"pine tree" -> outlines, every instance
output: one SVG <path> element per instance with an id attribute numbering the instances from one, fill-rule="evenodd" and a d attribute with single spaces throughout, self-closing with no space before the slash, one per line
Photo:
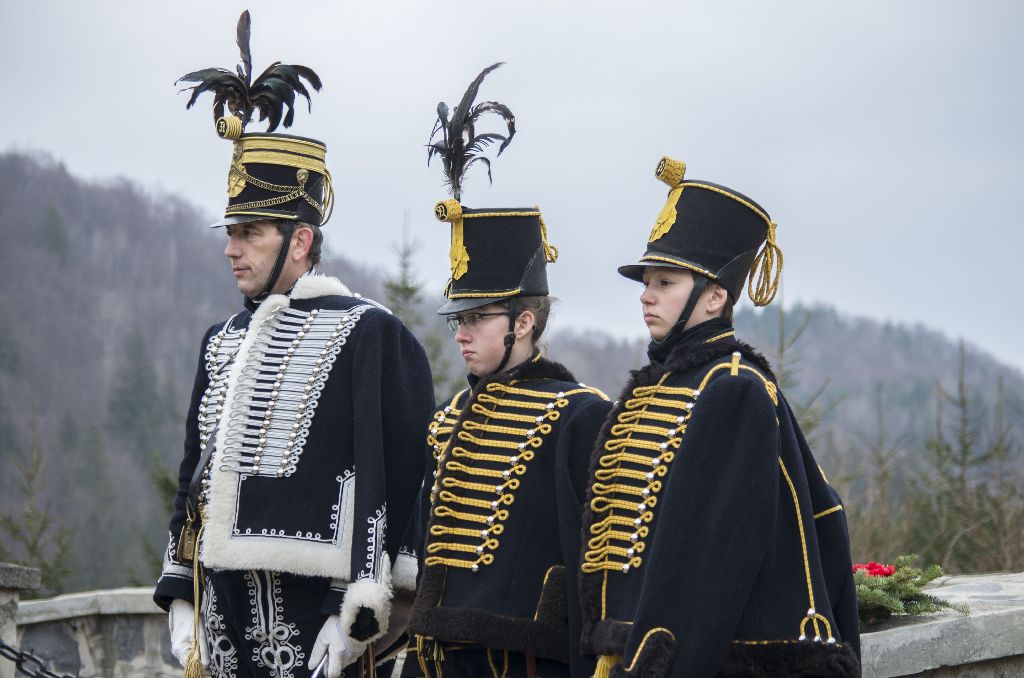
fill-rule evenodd
<path id="1" fill-rule="evenodd" d="M 70 573 L 68 548 L 70 540 L 70 532 L 60 526 L 44 497 L 44 488 L 46 461 L 39 439 L 36 418 L 34 412 L 31 418 L 29 459 L 16 461 L 16 469 L 20 477 L 20 492 L 24 499 L 20 514 L 0 516 L 0 527 L 18 550 L 17 554 L 0 545 L 0 560 L 10 560 L 41 570 L 41 588 L 34 593 L 38 595 L 55 595 L 62 592 L 64 582 Z"/>
<path id="2" fill-rule="evenodd" d="M 864 450 L 866 485 L 862 493 L 847 499 L 846 506 L 855 556 L 889 563 L 906 549 L 906 520 L 899 508 L 899 501 L 902 490 L 897 472 L 905 452 L 906 432 L 891 440 L 888 430 L 883 385 L 878 383 L 875 392 L 875 413 L 876 417 L 874 435 L 859 435 L 860 443 Z"/>
<path id="3" fill-rule="evenodd" d="M 1008 407 L 1004 381 L 1001 376 L 997 383 L 997 395 L 994 414 L 987 432 L 988 446 L 992 457 L 984 472 L 988 491 L 983 498 L 982 512 L 989 517 L 989 528 L 980 532 L 977 537 L 980 551 L 985 556 L 979 566 L 985 570 L 1018 571 L 1024 569 L 1024 475 L 1021 468 L 1021 449 L 1015 428 L 1007 414 Z"/>
<path id="4" fill-rule="evenodd" d="M 166 401 L 159 377 L 149 354 L 145 340 L 137 329 L 127 337 L 123 351 L 123 360 L 118 370 L 108 405 L 110 430 L 137 453 L 142 451 L 145 455 L 159 447 L 160 435 L 170 415 L 165 408 Z"/>
<path id="5" fill-rule="evenodd" d="M 397 271 L 395 275 L 386 277 L 383 284 L 388 307 L 405 325 L 411 331 L 416 332 L 423 323 L 419 307 L 421 300 L 421 283 L 416 279 L 413 258 L 418 244 L 409 237 L 409 212 L 405 209 L 402 239 L 399 243 L 392 244 L 391 248 L 396 257 Z"/>
<path id="6" fill-rule="evenodd" d="M 424 318 L 422 295 L 422 283 L 417 279 L 412 259 L 419 245 L 409 237 L 408 210 L 404 216 L 403 234 L 401 242 L 391 247 L 396 256 L 397 273 L 384 279 L 386 304 L 392 311 L 420 341 L 426 352 L 431 367 L 435 394 L 442 397 L 454 388 L 458 378 L 453 373 L 448 337 L 440 334 L 438 321 L 430 322 Z"/>
<path id="7" fill-rule="evenodd" d="M 44 212 L 38 225 L 37 234 L 40 244 L 53 254 L 62 262 L 66 262 L 70 249 L 70 245 L 67 227 L 64 220 L 52 202 Z"/>
<path id="8" fill-rule="evenodd" d="M 809 326 L 813 316 L 806 310 L 794 328 L 787 328 L 787 310 L 781 295 L 775 310 L 778 318 L 775 344 L 772 353 L 774 370 L 781 389 L 787 393 L 802 432 L 811 447 L 816 448 L 829 433 L 824 427 L 825 419 L 838 402 L 825 403 L 823 396 L 830 383 L 828 376 L 824 379 L 803 398 L 797 400 L 793 397 L 802 385 L 798 378 L 800 357 L 798 343 Z"/>
<path id="9" fill-rule="evenodd" d="M 965 347 L 961 340 L 956 388 L 950 392 L 937 383 L 935 429 L 925 444 L 920 463 L 910 483 L 910 504 L 912 508 L 911 547 L 920 553 L 926 562 L 937 562 L 946 570 L 954 572 L 977 571 L 986 556 L 983 550 L 984 534 L 993 528 L 985 470 L 1005 452 L 997 445 L 985 445 L 982 439 L 984 414 L 979 400 L 967 385 Z M 947 417 L 946 407 L 953 409 Z"/>
<path id="10" fill-rule="evenodd" d="M 161 570 L 166 540 L 166 520 L 172 509 L 177 492 L 178 484 L 176 475 L 168 469 L 160 454 L 154 452 L 150 460 L 150 467 L 148 475 L 151 487 L 155 492 L 157 499 L 156 519 L 159 523 L 159 530 L 152 525 L 140 534 L 139 545 L 141 556 L 138 566 L 129 568 L 129 580 L 136 586 L 149 585 L 158 577 Z M 157 533 L 161 538 L 155 541 L 150 533 Z"/>

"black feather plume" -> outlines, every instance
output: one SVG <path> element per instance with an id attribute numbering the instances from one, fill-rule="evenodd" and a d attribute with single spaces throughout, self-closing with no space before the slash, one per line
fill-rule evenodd
<path id="1" fill-rule="evenodd" d="M 174 83 L 197 83 L 183 89 L 193 92 L 185 108 L 191 108 L 202 93 L 209 91 L 214 93 L 213 112 L 215 121 L 228 112 L 240 118 L 244 127 L 257 113 L 259 121 L 268 121 L 268 132 L 272 132 L 280 125 L 290 127 L 294 119 L 294 106 L 296 95 L 302 96 L 311 111 L 311 98 L 307 85 L 317 92 L 322 88 L 321 80 L 312 69 L 301 65 L 289 65 L 275 62 L 253 81 L 252 76 L 252 65 L 250 47 L 251 21 L 248 9 L 240 16 L 236 30 L 236 40 L 241 60 L 234 72 L 224 68 L 207 68 L 187 74 Z"/>
<path id="2" fill-rule="evenodd" d="M 473 105 L 485 76 L 503 64 L 499 62 L 484 69 L 469 86 L 458 106 L 451 110 L 443 101 L 437 105 L 437 117 L 427 146 L 428 154 L 428 166 L 433 156 L 440 156 L 445 176 L 445 182 L 454 198 L 460 201 L 462 184 L 467 169 L 477 161 L 486 165 L 489 182 L 491 178 L 491 161 L 483 155 L 488 146 L 500 141 L 497 154 L 501 154 L 515 135 L 515 117 L 508 107 L 497 102 L 485 102 Z M 507 134 L 491 133 L 476 134 L 476 124 L 485 113 L 493 113 L 503 118 L 507 127 Z M 434 141 L 440 131 L 441 139 Z"/>

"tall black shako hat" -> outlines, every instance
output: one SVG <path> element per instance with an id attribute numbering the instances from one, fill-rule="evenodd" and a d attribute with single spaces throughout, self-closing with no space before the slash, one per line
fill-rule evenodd
<path id="1" fill-rule="evenodd" d="M 775 240 L 776 224 L 756 202 L 736 191 L 710 182 L 684 179 L 686 164 L 664 156 L 657 166 L 656 177 L 669 186 L 668 198 L 651 231 L 646 252 L 637 263 L 619 267 L 619 274 L 641 282 L 644 269 L 652 266 L 684 269 L 696 273 L 694 291 L 680 319 L 685 324 L 708 280 L 721 285 L 735 304 L 746 282 L 750 298 L 760 307 L 769 304 L 776 295 L 784 258 Z"/>
<path id="2" fill-rule="evenodd" d="M 474 104 L 480 86 L 487 74 L 503 64 L 497 63 L 483 70 L 469 86 L 458 106 L 450 111 L 443 101 L 437 107 L 437 118 L 428 146 L 428 164 L 434 156 L 440 157 L 444 168 L 445 182 L 454 197 L 437 203 L 434 213 L 437 219 L 451 224 L 450 268 L 452 274 L 444 292 L 449 301 L 438 310 L 438 314 L 447 315 L 504 300 L 514 301 L 517 296 L 542 296 L 548 294 L 546 264 L 557 260 L 557 249 L 547 242 L 546 227 L 538 207 L 473 209 L 461 205 L 461 191 L 466 169 L 478 162 L 486 166 L 491 180 L 491 160 L 482 154 L 491 145 L 500 141 L 497 156 L 503 152 L 515 134 L 515 117 L 507 106 L 491 101 Z M 502 116 L 508 133 L 476 133 L 476 125 L 485 112 Z M 514 307 L 509 322 L 514 322 Z"/>
<path id="3" fill-rule="evenodd" d="M 461 189 L 466 170 L 476 162 L 485 165 L 491 181 L 491 160 L 484 155 L 485 149 L 500 141 L 497 156 L 503 152 L 515 134 L 515 117 L 508 107 L 493 100 L 474 104 L 479 89 L 486 75 L 501 66 L 500 62 L 486 68 L 472 81 L 458 105 L 451 111 L 443 101 L 437 105 L 437 117 L 428 145 L 428 164 L 437 155 L 442 161 L 446 184 L 453 197 L 435 204 L 436 219 L 451 223 L 450 269 L 451 276 L 445 290 L 447 301 L 437 312 L 443 315 L 457 313 L 500 301 L 507 301 L 509 309 L 508 331 L 504 337 L 505 354 L 495 372 L 500 372 L 508 362 L 515 341 L 516 299 L 520 296 L 544 296 L 548 294 L 546 264 L 557 260 L 558 250 L 547 242 L 546 227 L 538 207 L 474 209 L 461 205 Z M 476 125 L 486 112 L 500 116 L 506 124 L 507 133 L 476 133 Z"/>
<path id="4" fill-rule="evenodd" d="M 234 71 L 223 68 L 207 68 L 187 74 L 175 82 L 197 83 L 185 89 L 193 92 L 185 108 L 191 108 L 201 94 L 208 91 L 214 94 L 213 111 L 216 131 L 219 136 L 233 142 L 227 185 L 228 202 L 223 219 L 210 226 L 214 228 L 266 219 L 283 220 L 286 224 L 284 242 L 266 289 L 257 298 L 265 296 L 275 283 L 285 260 L 295 221 L 321 226 L 329 220 L 333 204 L 333 190 L 330 174 L 325 165 L 326 146 L 318 140 L 273 132 L 281 125 L 287 128 L 293 124 L 295 98 L 302 95 L 311 111 L 310 93 L 303 81 L 316 91 L 321 89 L 321 80 L 309 67 L 274 62 L 253 81 L 250 47 L 251 19 L 247 9 L 240 16 L 235 33 L 241 60 Z M 245 133 L 245 128 L 257 112 L 260 122 L 268 121 L 267 133 Z"/>

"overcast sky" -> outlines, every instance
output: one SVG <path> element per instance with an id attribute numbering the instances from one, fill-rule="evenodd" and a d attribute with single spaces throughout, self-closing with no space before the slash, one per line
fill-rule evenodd
<path id="1" fill-rule="evenodd" d="M 637 285 L 617 276 L 615 267 L 640 255 L 666 192 L 652 174 L 662 154 L 685 160 L 689 177 L 730 185 L 761 203 L 778 223 L 778 240 L 785 254 L 785 301 L 831 303 L 843 312 L 926 325 L 968 340 L 1023 368 L 1021 294 L 1024 289 L 1024 217 L 1019 206 L 1024 168 L 1024 3 L 988 1 L 733 2 L 560 0 L 371 2 L 23 1 L 0 4 L 0 58 L 6 66 L 0 149 L 46 150 L 84 178 L 130 177 L 152 191 L 179 194 L 216 215 L 223 209 L 230 144 L 215 137 L 208 95 L 190 112 L 172 82 L 190 69 L 235 65 L 234 25 L 242 8 L 252 10 L 254 71 L 276 60 L 313 66 L 325 82 L 310 115 L 301 109 L 291 132 L 325 141 L 339 201 L 326 235 L 329 249 L 376 267 L 392 264 L 390 244 L 400 239 L 404 209 L 410 210 L 412 234 L 422 245 L 416 265 L 433 292 L 447 279 L 448 226 L 433 220 L 432 205 L 444 197 L 439 166 L 426 167 L 424 149 L 439 99 L 454 105 L 479 69 L 498 60 L 508 63 L 488 77 L 480 97 L 504 102 L 515 112 L 519 134 L 494 166 L 494 187 L 479 173 L 467 182 L 462 201 L 470 207 L 540 206 L 561 259 L 548 269 L 552 292 L 563 300 L 554 326 L 598 327 L 622 337 L 643 335 Z"/>

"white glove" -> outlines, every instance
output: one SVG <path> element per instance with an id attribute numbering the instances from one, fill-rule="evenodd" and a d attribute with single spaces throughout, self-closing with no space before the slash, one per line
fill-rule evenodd
<path id="1" fill-rule="evenodd" d="M 325 674 L 326 678 L 340 678 L 343 669 L 356 661 L 365 651 L 368 643 L 353 639 L 346 634 L 340 615 L 331 615 L 327 619 L 316 639 L 310 654 L 309 667 L 312 672 L 326 654 L 327 661 Z"/>
<path id="2" fill-rule="evenodd" d="M 171 643 L 171 652 L 185 669 L 188 656 L 193 640 L 194 614 L 194 605 L 182 599 L 174 599 L 171 604 L 168 617 Z M 204 625 L 200 625 L 198 638 L 201 662 L 204 667 L 209 667 L 209 658 Z"/>

